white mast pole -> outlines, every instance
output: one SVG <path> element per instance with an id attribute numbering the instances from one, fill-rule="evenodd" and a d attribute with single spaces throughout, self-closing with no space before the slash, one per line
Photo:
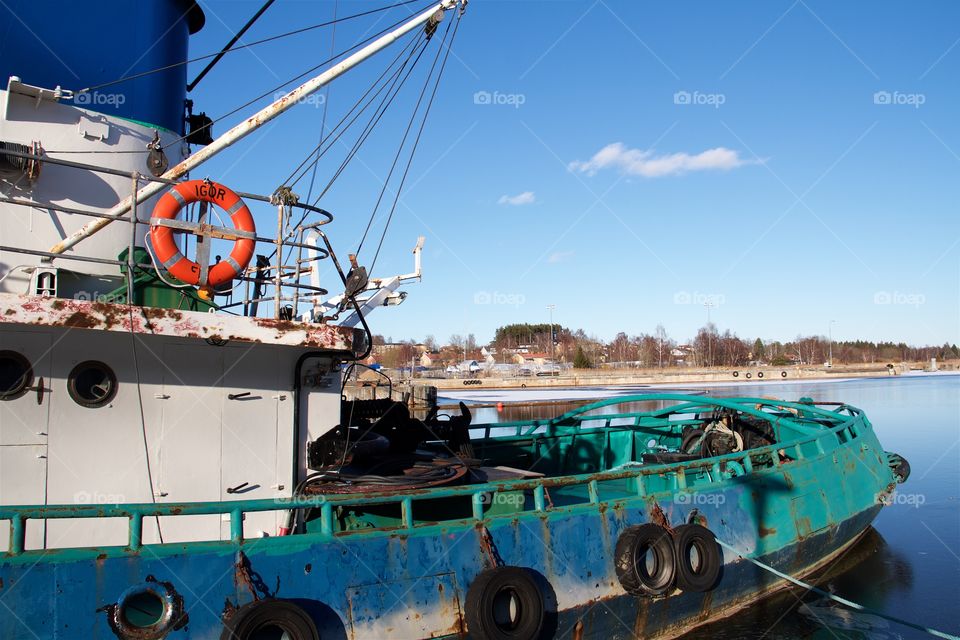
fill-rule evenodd
<path id="1" fill-rule="evenodd" d="M 390 33 L 386 34 L 324 72 L 309 80 L 228 131 L 199 151 L 168 170 L 162 177 L 166 179 L 178 179 L 218 153 L 289 109 L 339 76 L 391 44 L 401 37 L 425 23 L 438 11 L 446 10 L 455 6 L 459 0 L 443 0 L 431 8 L 419 14 Z M 51 248 L 49 252 L 58 254 L 62 253 L 122 216 L 131 209 L 133 196 L 126 198 L 106 212 L 107 218 L 96 218 Z M 136 201 L 141 202 L 167 188 L 166 184 L 158 182 L 149 182 L 136 193 Z"/>

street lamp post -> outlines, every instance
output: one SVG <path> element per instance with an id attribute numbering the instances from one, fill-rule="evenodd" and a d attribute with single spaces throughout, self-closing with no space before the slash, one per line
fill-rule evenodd
<path id="1" fill-rule="evenodd" d="M 707 314 L 707 324 L 708 350 L 709 366 L 713 366 L 712 349 L 712 334 L 710 310 L 714 305 L 710 300 L 704 303 Z"/>
<path id="2" fill-rule="evenodd" d="M 550 335 L 551 357 L 553 361 L 554 366 L 556 366 L 555 343 L 554 336 L 553 321 L 552 316 L 556 306 L 555 304 L 550 304 L 545 307 L 549 310 L 550 314 Z"/>
<path id="3" fill-rule="evenodd" d="M 832 369 L 832 325 L 837 321 L 830 319 L 828 326 L 829 341 L 828 352 L 828 366 Z"/>

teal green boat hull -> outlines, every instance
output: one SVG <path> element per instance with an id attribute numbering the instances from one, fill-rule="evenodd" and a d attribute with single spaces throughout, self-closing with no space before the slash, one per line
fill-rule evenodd
<path id="1" fill-rule="evenodd" d="M 176 628 L 166 628 L 161 638 L 221 638 L 225 620 L 246 603 L 275 599 L 293 602 L 310 616 L 322 638 L 415 637 L 468 637 L 469 587 L 482 572 L 496 566 L 523 567 L 535 581 L 545 604 L 543 636 L 594 638 L 673 637 L 697 625 L 732 614 L 786 584 L 740 556 L 757 559 L 793 576 L 804 576 L 832 561 L 865 532 L 898 482 L 867 418 L 854 409 L 851 415 L 835 421 L 810 411 L 811 417 L 824 423 L 819 430 L 749 452 L 682 464 L 619 466 L 593 473 L 388 494 L 297 499 L 284 503 L 257 501 L 179 505 L 139 505 L 0 508 L 0 519 L 11 519 L 14 545 L 0 560 L 0 638 L 114 638 L 116 612 L 124 593 L 137 585 L 155 585 L 177 609 Z M 618 538 L 629 527 L 650 522 L 671 528 L 696 521 L 737 552 L 725 551 L 717 587 L 705 593 L 674 591 L 649 599 L 628 594 L 618 579 L 614 559 Z M 154 514 L 226 513 L 242 523 L 241 512 L 308 506 L 319 513 L 315 529 L 295 535 L 246 539 L 235 525 L 231 540 L 152 545 L 141 544 L 136 524 Z M 16 540 L 28 518 L 93 516 L 130 518 L 130 543 L 122 547 L 71 549 L 21 550 Z M 338 515 L 348 503 L 356 509 L 397 506 L 400 516 L 395 526 L 341 530 Z M 482 434 L 513 429 L 515 434 L 563 431 L 565 417 L 546 423 L 483 426 Z M 430 521 L 416 514 L 433 514 L 438 500 L 467 505 L 468 517 Z M 595 433 L 612 442 L 618 433 L 637 428 L 610 426 L 623 414 L 614 414 L 598 429 L 581 429 L 585 439 Z M 704 404 L 718 401 L 682 396 L 649 396 L 655 400 Z M 493 506 L 508 496 L 517 509 L 499 514 Z M 806 411 L 801 404 L 781 403 L 785 410 Z M 477 439 L 478 452 L 498 441 Z"/>

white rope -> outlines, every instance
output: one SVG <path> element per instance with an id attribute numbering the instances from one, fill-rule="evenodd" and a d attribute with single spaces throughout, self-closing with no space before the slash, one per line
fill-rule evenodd
<path id="1" fill-rule="evenodd" d="M 746 555 L 731 545 L 716 538 L 717 543 L 723 547 L 735 553 L 740 557 L 777 576 L 794 584 L 856 610 L 876 616 L 947 640 L 960 640 L 960 637 L 904 620 L 863 606 L 854 602 L 825 591 L 791 576 Z"/>

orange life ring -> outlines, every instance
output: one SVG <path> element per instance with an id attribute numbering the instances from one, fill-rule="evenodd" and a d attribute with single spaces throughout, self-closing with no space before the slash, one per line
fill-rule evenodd
<path id="1" fill-rule="evenodd" d="M 174 228 L 155 224 L 154 220 L 164 219 L 171 220 L 175 219 L 183 207 L 192 202 L 203 201 L 216 205 L 225 211 L 230 217 L 236 230 L 247 236 L 255 236 L 255 224 L 249 208 L 237 194 L 223 185 L 211 181 L 193 180 L 178 184 L 161 196 L 153 211 L 150 236 L 153 249 L 157 259 L 170 274 L 185 283 L 205 287 L 213 287 L 229 282 L 245 270 L 255 251 L 255 240 L 251 237 L 234 237 L 234 247 L 229 255 L 207 269 L 206 279 L 202 278 L 203 268 L 196 262 L 187 258 L 181 253 L 174 240 Z"/>

